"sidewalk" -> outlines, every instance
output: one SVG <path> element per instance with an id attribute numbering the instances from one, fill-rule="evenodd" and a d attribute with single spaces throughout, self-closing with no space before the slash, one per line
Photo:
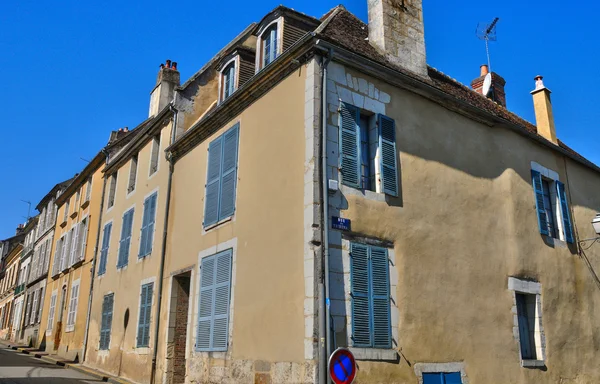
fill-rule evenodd
<path id="1" fill-rule="evenodd" d="M 134 383 L 121 378 L 105 374 L 105 373 L 86 367 L 81 364 L 71 361 L 62 359 L 57 356 L 48 354 L 47 352 L 38 350 L 38 349 L 13 344 L 4 340 L 0 340 L 0 347 L 5 348 L 9 348 L 25 354 L 29 354 L 41 359 L 49 363 L 58 365 L 63 367 L 66 369 L 72 369 L 94 377 L 102 381 L 117 384 L 134 384 Z"/>

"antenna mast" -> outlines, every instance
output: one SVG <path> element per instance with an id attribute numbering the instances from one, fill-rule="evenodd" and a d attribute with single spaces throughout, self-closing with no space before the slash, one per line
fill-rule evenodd
<path id="1" fill-rule="evenodd" d="M 19 200 L 27 204 L 28 204 L 28 211 L 26 219 L 27 219 L 28 221 L 31 216 L 30 217 L 31 207 L 31 203 L 30 201 L 22 200 L 23 199 Z"/>
<path id="2" fill-rule="evenodd" d="M 500 18 L 496 17 L 490 24 L 484 23 L 479 23 L 477 29 L 476 34 L 479 39 L 485 41 L 486 48 L 486 52 L 488 63 L 488 67 L 490 72 L 492 71 L 490 55 L 489 48 L 489 42 L 497 40 L 496 30 L 496 26 Z"/>

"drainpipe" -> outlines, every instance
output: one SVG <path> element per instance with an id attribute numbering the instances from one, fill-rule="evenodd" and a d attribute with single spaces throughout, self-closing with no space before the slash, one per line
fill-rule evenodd
<path id="1" fill-rule="evenodd" d="M 174 166 L 172 160 L 171 154 L 167 152 L 166 156 L 169 163 L 169 170 L 166 199 L 165 214 L 163 229 L 163 233 L 160 265 L 157 292 L 157 301 L 156 318 L 154 330 L 154 345 L 150 383 L 154 384 L 156 375 L 158 347 L 158 341 L 160 322 L 160 316 L 162 300 L 163 278 L 166 253 L 167 231 L 170 206 L 170 199 Z M 174 106 L 174 102 L 171 101 L 170 108 L 173 113 L 173 125 L 171 135 L 170 146 L 175 142 L 176 126 L 177 128 L 178 111 Z"/>
<path id="2" fill-rule="evenodd" d="M 330 318 L 329 311 L 330 307 L 329 290 L 329 237 L 328 218 L 329 214 L 328 203 L 327 151 L 327 68 L 332 56 L 333 51 L 329 48 L 328 55 L 321 64 L 321 69 L 322 108 L 320 112 L 321 116 L 322 152 L 321 156 L 322 160 L 321 168 L 322 174 L 322 194 L 321 201 L 323 208 L 322 228 L 324 288 L 322 283 L 319 284 L 320 299 L 319 300 L 319 312 L 321 316 L 319 324 L 320 348 L 319 371 L 319 384 L 325 384 L 330 382 L 327 376 L 327 370 L 328 360 L 331 353 L 330 336 Z"/>
<path id="3" fill-rule="evenodd" d="M 98 249 L 100 237 L 101 226 L 103 209 L 104 205 L 106 187 L 106 183 L 107 179 L 104 177 L 99 215 L 97 233 L 92 264 L 91 274 L 90 291 L 87 310 L 85 331 L 84 338 L 81 363 L 83 363 L 85 360 L 87 352 L 87 346 L 89 334 L 89 327 L 91 316 L 91 312 L 93 296 L 93 290 L 95 277 L 96 267 L 96 262 L 98 253 Z M 108 154 L 104 148 L 103 151 L 105 155 L 105 163 L 108 164 Z"/>

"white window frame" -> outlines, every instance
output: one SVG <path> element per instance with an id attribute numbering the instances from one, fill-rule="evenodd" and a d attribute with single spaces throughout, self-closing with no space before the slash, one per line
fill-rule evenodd
<path id="1" fill-rule="evenodd" d="M 74 331 L 75 327 L 78 307 L 79 303 L 79 299 L 81 295 L 80 285 L 81 279 L 77 279 L 71 284 L 69 297 L 69 301 L 67 315 L 67 322 L 65 332 L 70 332 Z M 77 292 L 76 301 L 74 305 L 73 303 L 73 291 L 76 286 L 78 287 Z M 71 314 L 73 314 L 72 319 L 72 323 L 69 323 L 69 319 Z M 71 312 L 71 306 L 73 305 L 73 309 Z"/>
<path id="2" fill-rule="evenodd" d="M 230 97 L 237 91 L 239 84 L 239 74 L 240 58 L 238 54 L 235 57 L 227 61 L 220 72 L 219 79 L 219 84 L 218 89 L 219 93 L 219 104 L 226 100 L 226 99 Z M 234 81 L 233 92 L 226 98 L 224 97 L 225 89 L 225 75 L 224 71 L 233 63 L 234 69 Z"/>
<path id="3" fill-rule="evenodd" d="M 540 283 L 521 279 L 514 277 L 508 277 L 508 289 L 512 291 L 513 301 L 512 311 L 514 320 L 513 327 L 513 335 L 518 344 L 519 356 L 522 367 L 541 367 L 545 366 L 546 354 L 546 341 L 542 318 L 542 304 L 541 299 L 542 287 Z M 516 294 L 522 294 L 535 295 L 536 299 L 536 309 L 534 339 L 535 343 L 534 347 L 538 358 L 535 360 L 527 359 L 523 359 L 521 355 L 520 340 L 520 335 L 517 310 Z"/>
<path id="4" fill-rule="evenodd" d="M 277 51 L 275 60 L 282 54 L 283 46 L 283 24 L 284 18 L 281 16 L 270 23 L 264 26 L 259 32 L 257 38 L 257 43 L 255 64 L 256 72 L 257 73 L 262 70 L 265 66 L 263 66 L 263 34 L 271 28 L 275 23 L 277 26 Z"/>

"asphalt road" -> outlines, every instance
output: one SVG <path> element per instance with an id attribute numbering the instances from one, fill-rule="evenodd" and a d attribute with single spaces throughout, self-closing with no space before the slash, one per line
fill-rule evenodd
<path id="1" fill-rule="evenodd" d="M 102 382 L 97 379 L 74 370 L 65 368 L 25 354 L 4 347 L 0 347 L 0 384 L 80 384 L 82 383 L 95 384 Z"/>

